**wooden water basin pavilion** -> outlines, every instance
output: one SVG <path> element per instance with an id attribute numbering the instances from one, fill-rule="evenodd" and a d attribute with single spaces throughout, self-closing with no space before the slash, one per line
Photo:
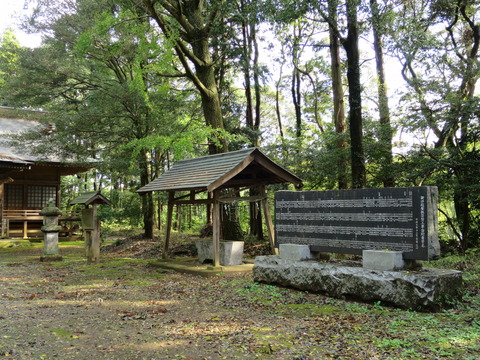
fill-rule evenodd
<path id="1" fill-rule="evenodd" d="M 266 184 L 290 183 L 299 188 L 302 184 L 302 180 L 270 159 L 257 148 L 250 148 L 241 150 L 179 161 L 173 167 L 158 178 L 138 190 L 139 194 L 157 191 L 165 191 L 169 193 L 164 257 L 168 250 L 172 223 L 173 209 L 174 205 L 191 204 L 212 204 L 213 243 L 214 255 L 214 267 L 220 267 L 219 258 L 221 234 L 221 228 L 220 203 L 236 201 L 261 201 L 272 249 L 274 249 L 274 231 L 270 211 L 267 203 Z M 242 191 L 254 188 L 258 189 L 255 196 L 241 196 Z"/>

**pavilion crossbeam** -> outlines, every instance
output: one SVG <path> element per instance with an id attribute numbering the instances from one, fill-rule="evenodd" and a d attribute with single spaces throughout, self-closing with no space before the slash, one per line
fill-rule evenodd
<path id="1" fill-rule="evenodd" d="M 189 194 L 183 195 L 176 197 L 173 198 L 172 203 L 178 205 L 193 205 L 210 204 L 214 202 L 211 198 L 203 199 L 198 199 L 197 200 L 196 195 L 208 192 L 205 190 L 198 190 L 194 191 L 192 190 Z M 175 191 L 170 191 L 173 192 L 175 195 Z"/>

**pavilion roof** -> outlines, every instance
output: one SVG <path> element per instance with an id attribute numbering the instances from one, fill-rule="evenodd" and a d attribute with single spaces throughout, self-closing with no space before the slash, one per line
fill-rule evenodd
<path id="1" fill-rule="evenodd" d="M 76 198 L 70 202 L 70 206 L 71 205 L 79 204 L 89 206 L 87 205 L 96 204 L 105 204 L 110 205 L 112 204 L 110 200 L 109 200 L 98 191 L 92 191 L 90 192 L 86 192 L 81 194 Z"/>
<path id="2" fill-rule="evenodd" d="M 257 148 L 249 148 L 241 150 L 184 160 L 178 162 L 169 170 L 153 181 L 139 189 L 138 193 L 143 193 L 155 191 L 177 191 L 200 190 L 211 191 L 224 188 L 247 187 L 279 183 L 291 183 L 297 186 L 301 186 L 302 180 L 270 159 Z"/>

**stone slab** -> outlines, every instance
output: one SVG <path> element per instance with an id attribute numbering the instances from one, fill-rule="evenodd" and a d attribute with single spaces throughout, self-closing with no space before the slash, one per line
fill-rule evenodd
<path id="1" fill-rule="evenodd" d="M 398 307 L 419 310 L 436 309 L 447 301 L 460 298 L 462 285 L 462 273 L 458 271 L 438 269 L 423 269 L 419 271 L 386 271 L 368 270 L 361 267 L 343 266 L 315 261 L 293 261 L 281 259 L 277 256 L 260 256 L 255 259 L 253 271 L 254 281 L 278 285 L 318 293 L 323 293 L 329 296 L 339 298 L 351 298 L 369 302 L 380 301 Z"/>
<path id="2" fill-rule="evenodd" d="M 291 260 L 298 261 L 307 260 L 312 258 L 309 246 L 308 245 L 290 244 L 280 244 L 279 249 L 279 254 L 280 258 L 287 260 Z"/>
<path id="3" fill-rule="evenodd" d="M 362 256 L 363 254 L 363 268 L 371 270 L 392 271 L 400 270 L 404 268 L 405 264 L 403 260 L 402 252 L 398 251 L 369 250 L 364 250 Z"/>
<path id="4" fill-rule="evenodd" d="M 204 277 L 221 276 L 234 276 L 240 274 L 247 274 L 252 272 L 253 264 L 253 259 L 246 259 L 242 265 L 228 266 L 223 266 L 217 267 L 199 264 L 198 260 L 194 258 L 174 258 L 172 259 L 156 259 L 149 262 L 149 265 L 167 270 L 172 270 L 177 272 L 196 275 Z"/>

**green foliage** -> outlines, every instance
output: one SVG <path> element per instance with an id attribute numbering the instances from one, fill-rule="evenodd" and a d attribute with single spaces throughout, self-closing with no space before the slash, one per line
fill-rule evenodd
<path id="1" fill-rule="evenodd" d="M 0 38 L 0 90 L 8 79 L 8 78 L 15 74 L 18 68 L 19 56 L 18 51 L 19 53 L 20 46 L 12 30 L 6 30 Z"/>
<path id="2" fill-rule="evenodd" d="M 339 164 L 345 157 L 345 152 L 350 152 L 349 148 L 339 149 L 336 145 L 339 137 L 344 136 L 331 131 L 330 124 L 327 124 L 326 131 L 320 132 L 314 129 L 312 137 L 304 137 L 291 140 L 284 140 L 280 149 L 280 153 L 277 145 L 273 145 L 265 148 L 266 153 L 279 164 L 287 168 L 302 179 L 304 183 L 304 190 L 314 190 L 335 189 L 342 170 Z"/>
<path id="3" fill-rule="evenodd" d="M 98 217 L 102 222 L 102 227 L 108 232 L 117 229 L 131 229 L 140 227 L 143 219 L 141 199 L 138 194 L 127 191 L 112 190 L 104 194 L 112 202 L 112 206 L 100 206 L 98 212 Z"/>
<path id="4" fill-rule="evenodd" d="M 223 138 L 230 142 L 239 142 L 244 143 L 247 139 L 240 135 L 234 135 L 222 129 L 214 129 L 208 126 L 206 127 L 191 129 L 178 133 L 172 133 L 163 136 L 158 134 L 146 136 L 140 139 L 133 140 L 119 149 L 124 150 L 134 155 L 138 155 L 143 149 L 168 149 L 171 154 L 175 159 L 180 160 L 191 157 L 191 154 L 198 152 L 198 145 L 207 141 L 207 139 L 214 139 L 213 141 Z M 217 141 L 216 145 L 221 145 Z"/>
<path id="5" fill-rule="evenodd" d="M 225 138 L 229 151 L 258 143 L 268 155 L 304 180 L 306 190 L 335 189 L 349 166 L 350 148 L 339 148 L 339 139 L 348 139 L 349 135 L 336 133 L 333 124 L 328 26 L 341 38 L 346 36 L 345 2 L 334 1 L 317 3 L 282 0 L 231 2 L 207 1 L 202 13 L 195 12 L 194 1 L 183 2 L 183 20 L 158 3 L 160 24 L 149 18 L 147 9 L 132 1 L 86 0 L 63 2 L 39 0 L 30 22 L 30 30 L 44 31 L 45 45 L 36 49 L 21 49 L 10 30 L 0 40 L 0 96 L 3 105 L 42 108 L 49 111 L 44 118 L 55 122 L 57 129 L 43 144 L 32 134 L 22 137 L 22 144 L 39 152 L 84 161 L 96 160 L 97 170 L 89 174 L 93 181 L 81 179 L 63 181 L 64 205 L 81 190 L 108 189 L 132 195 L 132 222 L 125 220 L 129 211 L 114 206 L 105 221 L 128 227 L 139 223 L 140 200 L 135 199 L 135 189 L 161 174 L 177 160 L 207 154 L 206 147 L 221 148 Z M 367 187 L 382 186 L 385 178 L 392 174 L 398 186 L 434 185 L 440 189 L 440 236 L 445 248 L 464 251 L 480 246 L 479 131 L 480 100 L 474 88 L 479 77 L 478 48 L 478 4 L 472 1 L 437 1 L 403 2 L 397 6 L 379 1 L 375 11 L 366 4 L 359 6 L 360 31 L 369 32 L 373 21 L 383 35 L 385 58 L 399 60 L 407 89 L 403 90 L 397 83 L 386 84 L 402 98 L 390 117 L 394 127 L 380 125 L 374 107 L 363 101 L 363 139 L 366 156 Z M 204 116 L 216 106 L 204 106 L 206 94 L 199 85 L 199 70 L 211 67 L 216 77 L 207 83 L 219 91 L 224 130 L 217 123 L 206 127 Z M 414 143 L 408 151 L 396 154 L 392 166 L 384 166 L 387 135 L 394 130 L 411 133 Z M 260 95 L 259 100 L 253 96 L 248 112 L 259 102 L 260 118 L 247 115 L 247 90 Z M 205 31 L 205 48 L 196 48 L 195 56 L 178 57 L 193 50 L 200 41 L 191 41 L 200 31 Z M 338 11 L 338 20 L 329 19 L 329 5 Z M 376 98 L 367 86 L 362 93 L 363 99 Z M 248 212 L 241 208 L 242 222 L 247 223 Z M 362 70 L 362 81 L 369 76 L 366 65 Z M 202 30 L 190 33 L 187 23 Z M 272 189 L 284 189 L 288 185 L 274 185 Z M 168 24 L 168 31 L 163 33 L 161 24 Z M 347 70 L 342 56 L 341 72 Z M 203 99 L 194 90 L 202 90 Z"/>

